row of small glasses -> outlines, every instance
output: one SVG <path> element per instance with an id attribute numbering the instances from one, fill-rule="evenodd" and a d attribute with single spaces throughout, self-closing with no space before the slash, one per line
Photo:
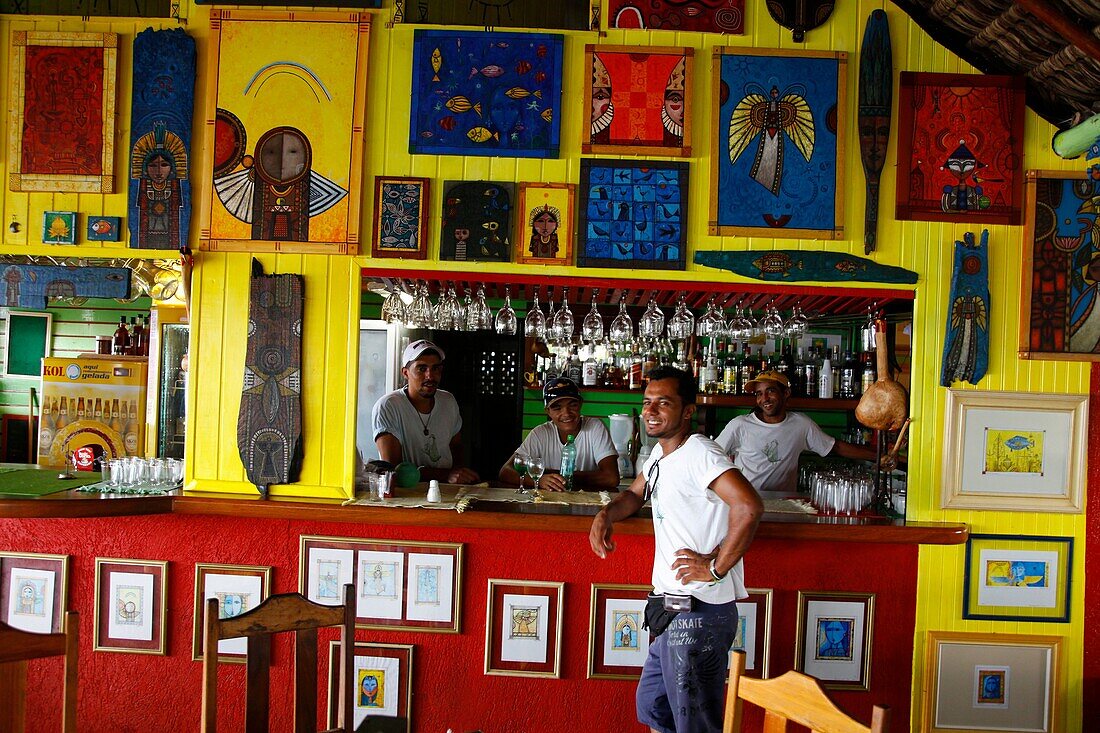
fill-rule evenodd
<path id="1" fill-rule="evenodd" d="M 873 478 L 866 470 L 821 468 L 812 472 L 809 478 L 811 503 L 823 514 L 853 516 L 869 506 L 873 497 L 874 487 Z"/>
<path id="2" fill-rule="evenodd" d="M 516 493 L 531 493 L 526 487 L 524 482 L 525 476 L 531 476 L 534 480 L 534 484 L 533 491 L 537 492 L 539 479 L 545 474 L 545 464 L 544 460 L 536 456 L 529 456 L 523 453 L 516 453 L 513 460 L 513 465 L 516 471 L 519 475 L 519 487 Z"/>
<path id="3" fill-rule="evenodd" d="M 166 458 L 123 457 L 107 460 L 103 465 L 102 474 L 104 483 L 110 486 L 123 488 L 148 487 L 167 489 L 177 486 L 183 481 L 184 463 L 182 459 Z"/>
<path id="4" fill-rule="evenodd" d="M 518 325 L 518 318 L 511 304 L 509 288 L 505 289 L 505 303 L 494 316 L 486 301 L 484 286 L 479 284 L 473 299 L 468 289 L 464 301 L 459 299 L 456 288 L 453 284 L 441 291 L 437 302 L 432 304 L 428 283 L 421 282 L 413 287 L 415 294 L 409 294 L 395 287 L 383 302 L 381 311 L 382 319 L 389 323 L 400 322 L 411 328 L 430 328 L 438 330 L 468 331 L 493 330 L 502 335 L 515 335 Z"/>

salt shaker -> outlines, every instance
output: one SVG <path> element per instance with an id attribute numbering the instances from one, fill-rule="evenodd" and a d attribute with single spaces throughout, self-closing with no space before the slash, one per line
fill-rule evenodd
<path id="1" fill-rule="evenodd" d="M 441 502 L 441 494 L 439 481 L 435 479 L 430 479 L 427 494 L 427 501 L 429 502 L 436 503 Z"/>

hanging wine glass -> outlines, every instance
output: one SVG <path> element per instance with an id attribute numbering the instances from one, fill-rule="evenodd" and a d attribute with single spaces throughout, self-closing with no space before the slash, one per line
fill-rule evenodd
<path id="1" fill-rule="evenodd" d="M 561 342 L 567 342 L 572 340 L 575 329 L 575 322 L 569 307 L 567 298 L 568 294 L 568 287 L 562 289 L 562 299 L 559 309 L 555 312 L 551 322 L 551 328 L 557 340 Z"/>
<path id="2" fill-rule="evenodd" d="M 433 307 L 429 295 L 428 286 L 426 282 L 421 282 L 417 289 L 417 293 L 412 302 L 407 310 L 407 325 L 411 328 L 425 328 L 430 326 L 433 318 Z"/>
<path id="3" fill-rule="evenodd" d="M 682 294 L 673 315 L 668 322 L 667 330 L 667 334 L 670 339 L 681 340 L 689 338 L 695 327 L 695 318 L 686 304 L 686 298 Z"/>
<path id="4" fill-rule="evenodd" d="M 401 297 L 401 291 L 399 287 L 395 285 L 391 290 L 382 305 L 381 314 L 384 321 L 388 323 L 398 323 L 403 322 L 406 318 L 406 310 L 404 302 Z"/>
<path id="5" fill-rule="evenodd" d="M 625 296 L 620 298 L 618 313 L 611 323 L 609 336 L 612 341 L 616 343 L 626 343 L 633 339 L 633 323 L 630 317 L 626 311 L 625 302 Z"/>
<path id="6" fill-rule="evenodd" d="M 776 307 L 769 306 L 766 314 L 761 322 L 761 326 L 765 335 L 769 338 L 778 338 L 784 334 L 784 322 Z"/>
<path id="7" fill-rule="evenodd" d="M 707 309 L 704 315 L 698 322 L 696 328 L 696 332 L 698 336 L 717 337 L 725 330 L 725 320 L 721 312 L 717 307 L 713 298 L 707 303 Z"/>
<path id="8" fill-rule="evenodd" d="M 510 301 L 510 292 L 508 287 L 505 287 L 505 303 L 498 311 L 494 323 L 496 333 L 503 335 L 514 335 L 517 330 L 517 323 L 518 319 Z"/>
<path id="9" fill-rule="evenodd" d="M 472 306 L 471 290 L 467 286 L 462 304 L 460 306 L 460 310 L 456 312 L 456 330 L 463 331 L 470 331 L 469 316 Z"/>
<path id="10" fill-rule="evenodd" d="M 654 297 L 651 297 L 647 306 L 639 322 L 639 335 L 648 339 L 658 338 L 663 334 L 665 326 L 665 317 L 657 305 Z"/>
<path id="11" fill-rule="evenodd" d="M 582 338 L 594 345 L 598 341 L 602 340 L 604 336 L 604 325 L 603 320 L 597 309 L 596 302 L 597 301 L 598 289 L 593 289 L 592 294 L 591 307 L 589 312 L 585 317 L 582 323 L 581 330 Z"/>
<path id="12" fill-rule="evenodd" d="M 534 293 L 532 302 L 525 317 L 525 336 L 532 337 L 545 340 L 547 336 L 547 322 L 546 317 L 541 310 L 538 299 L 538 290 L 536 289 Z"/>
<path id="13" fill-rule="evenodd" d="M 489 330 L 493 328 L 492 314 L 486 302 L 485 297 L 484 286 L 479 284 L 474 299 L 467 311 L 467 330 L 473 331 L 482 330 Z"/>
<path id="14" fill-rule="evenodd" d="M 806 334 L 808 327 L 808 320 L 802 311 L 800 305 L 796 304 L 793 309 L 792 314 L 785 324 L 785 330 L 788 337 L 794 339 L 799 339 Z"/>
<path id="15" fill-rule="evenodd" d="M 739 303 L 735 310 L 735 314 L 728 324 L 728 328 L 731 338 L 742 341 L 747 341 L 752 337 L 754 325 L 753 321 L 745 316 L 745 311 L 742 305 Z"/>

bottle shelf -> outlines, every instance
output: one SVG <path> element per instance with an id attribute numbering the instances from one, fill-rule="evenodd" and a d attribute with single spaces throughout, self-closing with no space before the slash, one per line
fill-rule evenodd
<path id="1" fill-rule="evenodd" d="M 790 397 L 786 403 L 787 408 L 797 410 L 828 410 L 845 411 L 854 410 L 858 404 L 859 399 L 827 399 L 800 397 Z M 756 403 L 753 395 L 707 394 L 699 394 L 697 404 L 710 407 L 754 407 Z"/>

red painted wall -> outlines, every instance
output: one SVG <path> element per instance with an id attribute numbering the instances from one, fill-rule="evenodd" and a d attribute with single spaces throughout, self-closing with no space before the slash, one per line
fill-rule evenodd
<path id="1" fill-rule="evenodd" d="M 618 550 L 604 562 L 592 555 L 585 533 L 423 528 L 169 515 L 165 516 L 76 520 L 0 520 L 0 549 L 71 554 L 69 606 L 81 613 L 79 721 L 82 731 L 192 731 L 199 726 L 201 663 L 191 661 L 195 562 L 273 565 L 273 592 L 297 591 L 299 535 L 307 534 L 466 542 L 466 564 L 462 595 L 462 633 L 457 635 L 358 630 L 359 640 L 414 644 L 414 730 L 429 732 L 539 733 L 564 730 L 597 731 L 644 731 L 634 718 L 634 681 L 586 680 L 590 583 L 648 583 L 653 537 L 618 535 Z M 917 561 L 917 546 L 763 540 L 755 542 L 746 561 L 749 586 L 774 588 L 770 673 L 774 676 L 793 667 L 798 589 L 876 592 L 871 691 L 831 693 L 844 709 L 868 722 L 872 703 L 893 706 L 893 732 L 905 733 L 909 717 Z M 561 680 L 483 675 L 485 606 L 487 578 L 566 581 Z M 169 559 L 167 657 L 92 651 L 94 557 Z M 38 662 L 32 670 L 28 733 L 59 729 L 60 661 Z M 244 673 L 242 665 L 223 665 L 219 702 L 226 730 L 239 730 Z M 291 687 L 292 655 L 288 642 L 275 649 L 272 701 L 284 700 Z M 288 710 L 274 721 L 272 731 L 289 731 L 292 726 Z"/>
<path id="2" fill-rule="evenodd" d="M 1083 712 L 1084 730 L 1089 730 L 1100 722 L 1100 583 L 1087 581 L 1089 577 L 1097 578 L 1100 571 L 1100 462 L 1094 454 L 1089 461 L 1087 477 L 1086 494 L 1085 561 L 1083 665 Z M 1100 446 L 1100 365 L 1093 364 L 1090 382 L 1089 446 Z"/>

